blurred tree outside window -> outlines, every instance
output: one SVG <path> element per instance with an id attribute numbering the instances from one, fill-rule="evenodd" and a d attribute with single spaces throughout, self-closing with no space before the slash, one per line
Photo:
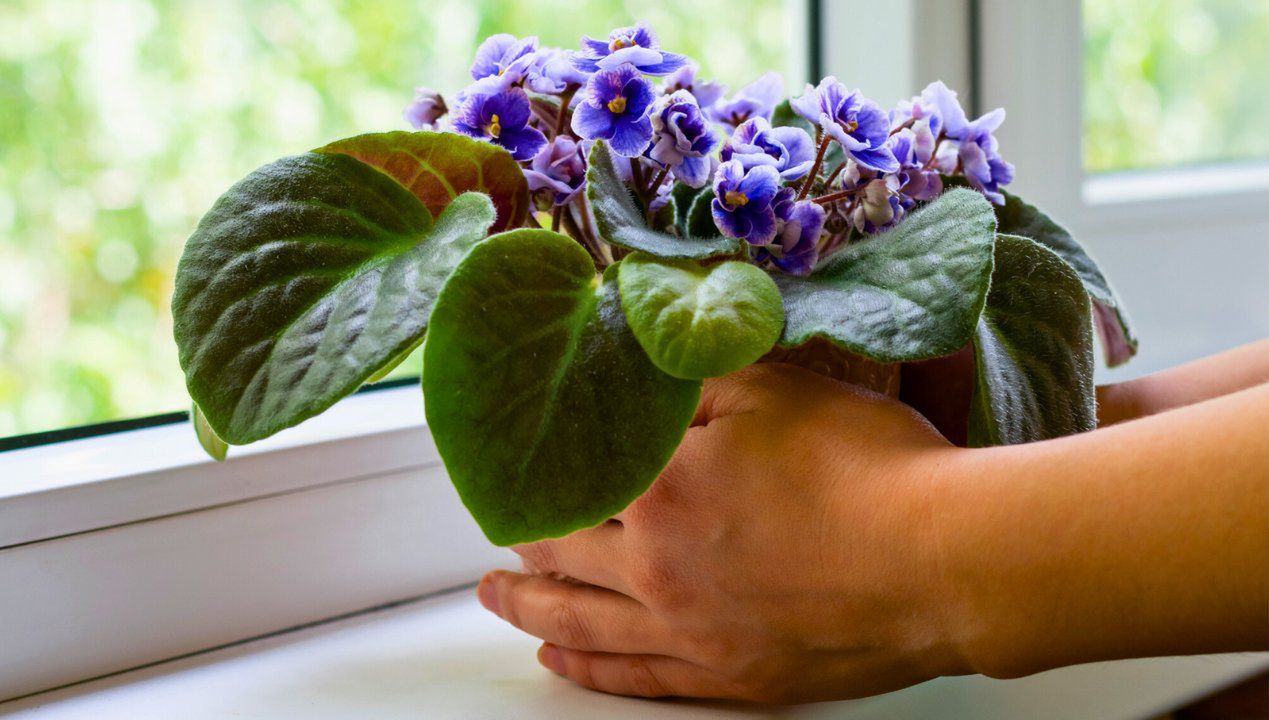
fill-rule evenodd
<path id="1" fill-rule="evenodd" d="M 1083 0 L 1084 48 L 1084 167 L 1091 173 L 1220 162 L 1242 162 L 1269 159 L 1269 0 Z"/>
<path id="2" fill-rule="evenodd" d="M 802 4 L 793 0 L 694 0 L 690 3 L 625 0 L 376 0 L 0 0 L 0 437 L 183 409 L 189 405 L 171 336 L 169 304 L 173 272 L 185 239 L 214 200 L 236 180 L 263 163 L 362 132 L 407 129 L 400 115 L 417 85 L 430 86 L 450 96 L 469 80 L 467 70 L 480 39 L 497 32 L 539 36 L 544 44 L 576 49 L 581 34 L 603 37 L 613 28 L 646 19 L 660 34 L 663 46 L 699 60 L 704 74 L 736 88 L 769 69 L 787 70 L 804 45 L 790 46 Z M 790 91 L 803 82 L 786 74 Z M 418 374 L 409 363 L 399 372 Z"/>

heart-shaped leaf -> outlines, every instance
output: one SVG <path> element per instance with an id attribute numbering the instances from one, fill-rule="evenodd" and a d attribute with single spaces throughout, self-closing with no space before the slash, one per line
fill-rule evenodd
<path id="1" fill-rule="evenodd" d="M 1002 235 L 997 238 L 992 288 L 974 337 L 976 379 L 969 420 L 969 445 L 980 446 L 1021 443 L 1063 436 L 1096 428 L 1092 327 L 1089 296 L 1076 272 L 1054 252 L 1024 237 Z"/>
<path id="2" fill-rule="evenodd" d="M 648 228 L 644 215 L 616 170 L 611 153 L 606 143 L 597 140 L 590 152 L 587 175 L 587 194 L 602 238 L 612 244 L 662 257 L 684 259 L 697 259 L 737 253 L 742 247 L 740 240 L 719 236 L 715 233 L 706 238 L 681 238 Z"/>
<path id="3" fill-rule="evenodd" d="M 971 340 L 990 285 L 995 222 L 990 203 L 974 190 L 951 190 L 884 234 L 849 246 L 822 263 L 810 276 L 778 275 L 776 281 L 783 295 L 786 323 L 780 344 L 786 347 L 799 346 L 814 337 L 822 337 L 856 353 L 884 363 L 921 360 L 954 352 Z"/>
<path id="4" fill-rule="evenodd" d="M 489 195 L 498 213 L 490 233 L 523 226 L 529 210 L 528 187 L 521 168 L 506 149 L 454 133 L 395 131 L 360 135 L 336 141 L 320 148 L 315 152 L 347 154 L 389 174 L 421 200 L 433 217 L 437 217 L 448 204 L 464 192 L 473 191 Z"/>
<path id="5" fill-rule="evenodd" d="M 704 267 L 693 261 L 660 259 L 637 251 L 620 262 L 619 285 L 622 305 L 631 329 L 652 362 L 665 372 L 678 378 L 693 379 L 721 376 L 751 364 L 771 349 L 783 327 L 783 310 L 779 291 L 767 272 L 749 263 L 730 261 Z"/>
<path id="6" fill-rule="evenodd" d="M 485 234 L 495 215 L 489 198 L 473 192 L 454 199 L 435 223 L 419 200 L 389 176 L 347 155 L 309 153 L 277 160 L 246 176 L 214 204 L 187 243 L 177 271 L 173 302 L 174 332 L 190 393 L 219 437 L 232 444 L 250 443 L 316 415 L 353 390 L 419 340 L 425 330 L 434 299 L 454 266 Z"/>
<path id="7" fill-rule="evenodd" d="M 701 383 L 670 378 L 649 361 L 626 323 L 615 282 L 601 282 L 587 253 L 571 239 L 549 231 L 524 229 L 493 236 L 473 249 L 451 276 L 435 306 L 424 352 L 423 385 L 427 420 L 441 455 L 461 498 L 491 541 L 503 546 L 554 537 L 597 524 L 619 512 L 648 488 L 676 449 L 694 414 Z"/>

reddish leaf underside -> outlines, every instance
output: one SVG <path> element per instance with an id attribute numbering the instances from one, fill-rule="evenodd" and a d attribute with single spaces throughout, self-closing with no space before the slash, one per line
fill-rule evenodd
<path id="1" fill-rule="evenodd" d="M 455 198 L 464 192 L 474 191 L 488 194 L 495 205 L 497 216 L 490 234 L 521 226 L 527 217 L 529 201 L 528 188 L 521 169 L 509 153 L 497 146 L 452 133 L 394 131 L 356 136 L 336 141 L 318 149 L 317 152 L 346 154 L 377 168 L 394 178 L 421 200 L 434 218 Z"/>

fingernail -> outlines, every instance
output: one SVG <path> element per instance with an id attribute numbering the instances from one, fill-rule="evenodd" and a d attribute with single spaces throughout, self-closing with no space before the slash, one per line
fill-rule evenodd
<path id="1" fill-rule="evenodd" d="M 564 665 L 562 655 L 560 651 L 556 646 L 549 644 L 545 644 L 539 649 L 538 656 L 539 662 L 546 668 L 559 675 L 564 675 Z"/>
<path id="2" fill-rule="evenodd" d="M 483 577 L 477 588 L 477 597 L 482 606 L 491 612 L 501 617 L 499 610 L 499 604 L 498 597 L 495 586 L 494 576 L 492 573 Z"/>

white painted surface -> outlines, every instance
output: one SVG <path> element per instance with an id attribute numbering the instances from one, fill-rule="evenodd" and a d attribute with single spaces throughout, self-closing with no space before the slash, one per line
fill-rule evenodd
<path id="1" fill-rule="evenodd" d="M 470 583 L 493 565 L 519 566 L 512 552 L 490 546 L 462 505 L 441 467 L 433 467 L 392 473 L 4 549 L 0 549 L 0 699 L 6 699 L 349 613 Z"/>
<path id="2" fill-rule="evenodd" d="M 0 705 L 0 715 L 9 720 L 145 720 L 237 718 L 328 720 L 358 718 L 569 720 L 618 718 L 685 719 L 751 717 L 872 719 L 935 718 L 942 720 L 1123 720 L 1146 717 L 1269 665 L 1266 655 L 1220 656 L 1089 665 L 1012 681 L 965 678 L 945 679 L 870 700 L 789 708 L 636 700 L 591 693 L 548 673 L 535 662 L 537 642 L 482 610 L 467 591 L 234 647 Z"/>
<path id="3" fill-rule="evenodd" d="M 216 505 L 287 492 L 391 471 L 438 466 L 441 461 L 424 423 L 421 393 L 416 386 L 352 395 L 321 416 L 247 447 L 231 447 L 229 461 L 217 464 L 202 451 L 189 424 L 181 423 L 0 453 L 0 548 Z"/>

